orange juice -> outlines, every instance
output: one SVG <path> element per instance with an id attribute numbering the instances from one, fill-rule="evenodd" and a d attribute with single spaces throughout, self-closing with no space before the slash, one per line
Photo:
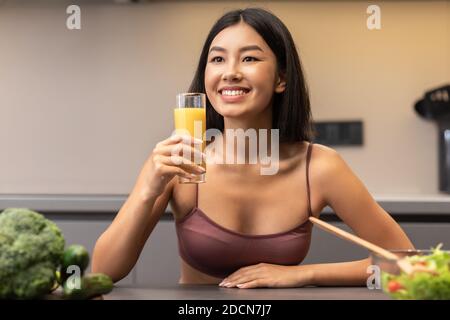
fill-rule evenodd
<path id="1" fill-rule="evenodd" d="M 174 114 L 175 128 L 179 133 L 183 134 L 188 134 L 197 139 L 204 140 L 204 136 L 206 129 L 206 113 L 205 108 L 174 108 Z M 206 168 L 205 162 L 203 161 L 199 164 L 204 168 Z M 205 140 L 201 147 L 201 151 L 203 151 L 205 147 Z M 193 161 L 196 159 L 192 159 Z"/>
<path id="2" fill-rule="evenodd" d="M 174 108 L 175 129 L 180 130 L 187 130 L 190 135 L 198 139 L 203 140 L 203 136 L 206 130 L 206 113 L 205 108 Z"/>

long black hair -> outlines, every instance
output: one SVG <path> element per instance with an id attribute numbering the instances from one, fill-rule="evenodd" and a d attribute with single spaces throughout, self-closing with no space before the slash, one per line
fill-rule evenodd
<path id="1" fill-rule="evenodd" d="M 188 91 L 206 93 L 204 80 L 209 48 L 213 40 L 219 32 L 228 27 L 243 21 L 253 28 L 265 41 L 276 56 L 278 72 L 285 74 L 286 87 L 283 93 L 274 93 L 273 104 L 273 117 L 272 129 L 279 129 L 280 142 L 311 141 L 314 137 L 315 132 L 313 127 L 308 90 L 295 44 L 289 31 L 282 21 L 270 12 L 260 8 L 246 8 L 248 9 L 230 11 L 224 15 L 214 24 L 205 41 L 194 78 Z M 206 100 L 207 115 L 206 127 L 218 129 L 223 132 L 224 126 L 223 116 L 215 111 L 207 97 Z"/>

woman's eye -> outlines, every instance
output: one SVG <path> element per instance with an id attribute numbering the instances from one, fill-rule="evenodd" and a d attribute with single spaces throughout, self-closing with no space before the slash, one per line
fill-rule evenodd
<path id="1" fill-rule="evenodd" d="M 214 62 L 222 62 L 223 60 L 223 58 L 218 56 L 219 57 L 214 57 L 209 61 Z"/>
<path id="2" fill-rule="evenodd" d="M 242 60 L 245 62 L 258 61 L 256 60 L 259 60 L 254 57 L 247 56 L 249 57 L 246 57 Z"/>

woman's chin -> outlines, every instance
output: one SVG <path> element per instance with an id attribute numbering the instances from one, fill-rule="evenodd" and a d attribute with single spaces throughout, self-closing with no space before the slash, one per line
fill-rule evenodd
<path id="1" fill-rule="evenodd" d="M 219 108 L 216 109 L 217 112 L 224 117 L 231 118 L 235 118 L 244 117 L 249 113 L 248 110 L 245 105 L 241 104 L 221 104 Z"/>
<path id="2" fill-rule="evenodd" d="M 219 113 L 225 118 L 230 119 L 242 119 L 246 117 L 247 113 L 246 112 L 238 111 L 234 112 L 226 111 L 228 112 L 223 112 Z"/>

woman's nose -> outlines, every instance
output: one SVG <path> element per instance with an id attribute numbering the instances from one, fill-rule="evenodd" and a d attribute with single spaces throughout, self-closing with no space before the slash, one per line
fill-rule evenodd
<path id="1" fill-rule="evenodd" d="M 231 68 L 225 72 L 224 71 L 223 77 L 222 77 L 224 81 L 238 81 L 242 79 L 242 74 L 235 68 L 233 67 Z"/>

